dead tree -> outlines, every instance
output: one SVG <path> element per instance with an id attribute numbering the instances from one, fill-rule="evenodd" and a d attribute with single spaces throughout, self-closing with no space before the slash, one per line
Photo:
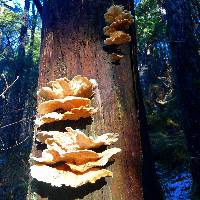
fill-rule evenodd
<path id="1" fill-rule="evenodd" d="M 91 124 L 73 123 L 73 127 L 83 129 L 90 134 L 91 132 L 112 131 L 120 134 L 117 146 L 121 148 L 122 152 L 112 165 L 108 166 L 114 174 L 113 178 L 109 178 L 105 181 L 101 180 L 92 185 L 86 185 L 77 189 L 63 188 L 53 188 L 47 185 L 37 182 L 35 186 L 30 190 L 29 196 L 35 191 L 38 195 L 38 200 L 42 197 L 47 197 L 50 199 L 109 199 L 122 200 L 160 199 L 160 193 L 156 182 L 154 170 L 151 158 L 151 154 L 149 142 L 146 130 L 146 125 L 144 109 L 141 96 L 138 73 L 136 67 L 136 43 L 134 31 L 134 27 L 131 27 L 129 31 L 132 36 L 132 43 L 121 47 L 125 57 L 117 64 L 112 63 L 109 53 L 113 50 L 105 47 L 103 41 L 105 37 L 103 33 L 104 21 L 104 14 L 114 1 L 108 0 L 96 0 L 92 1 L 88 0 L 70 0 L 66 1 L 58 0 L 45 0 L 42 12 L 43 25 L 39 80 L 39 88 L 46 85 L 49 81 L 57 78 L 66 77 L 70 79 L 79 74 L 87 77 L 96 79 L 98 83 L 98 87 L 94 99 L 95 104 L 99 109 Z M 114 4 L 123 5 L 127 9 L 133 9 L 133 1 L 115 1 Z M 56 129 L 62 130 L 62 124 L 52 126 L 50 125 L 46 127 L 50 130 Z"/>

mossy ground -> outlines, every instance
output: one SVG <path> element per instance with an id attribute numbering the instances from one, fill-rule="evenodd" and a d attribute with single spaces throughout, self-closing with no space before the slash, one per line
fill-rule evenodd
<path id="1" fill-rule="evenodd" d="M 170 200 L 179 199 L 190 200 L 191 198 L 192 178 L 189 169 L 189 159 L 186 142 L 185 138 L 184 133 L 181 127 L 181 122 L 179 118 L 180 114 L 177 108 L 175 101 L 173 101 L 165 106 L 159 109 L 148 110 L 147 121 L 148 119 L 148 127 L 150 138 L 153 155 L 155 161 L 156 167 L 156 171 L 162 188 L 164 193 L 164 198 Z"/>

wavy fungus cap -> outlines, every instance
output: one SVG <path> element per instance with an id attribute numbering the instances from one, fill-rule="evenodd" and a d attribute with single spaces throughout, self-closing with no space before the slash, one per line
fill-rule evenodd
<path id="1" fill-rule="evenodd" d="M 57 79 L 54 81 L 50 81 L 47 85 L 47 87 L 43 87 L 39 90 L 37 94 L 46 100 L 57 99 L 64 98 L 67 96 L 77 96 L 82 97 L 89 98 L 94 94 L 94 90 L 97 86 L 97 83 L 95 79 L 90 79 L 90 80 L 85 77 L 78 75 L 71 80 L 71 81 L 66 78 L 66 77 L 58 79 Z"/>
<path id="2" fill-rule="evenodd" d="M 131 39 L 130 35 L 122 31 L 117 31 L 113 33 L 113 35 L 112 33 L 110 37 L 105 40 L 104 41 L 105 44 L 107 45 L 111 45 L 116 44 L 114 45 L 119 45 L 123 44 L 128 43 L 132 40 Z"/>
<path id="3" fill-rule="evenodd" d="M 121 20 L 126 19 L 131 22 L 133 22 L 133 17 L 129 11 L 125 10 L 123 6 L 119 5 L 114 5 L 110 7 L 104 15 L 105 20 L 106 22 L 111 24 L 112 23 L 118 21 L 116 20 Z"/>
<path id="4" fill-rule="evenodd" d="M 67 151 L 64 150 L 56 144 L 53 144 L 55 145 L 50 147 L 52 148 L 45 149 L 42 153 L 42 157 L 36 158 L 38 157 L 32 157 L 33 160 L 37 162 L 49 164 L 52 164 L 63 161 L 64 162 L 74 164 L 83 164 L 89 162 L 98 160 L 100 158 L 101 154 L 99 154 L 91 150 L 85 150 Z"/>
<path id="5" fill-rule="evenodd" d="M 113 148 L 106 150 L 101 153 L 97 153 L 91 150 L 83 150 L 69 151 L 65 151 L 57 145 L 56 145 L 49 147 L 42 152 L 42 156 L 38 158 L 36 157 L 32 157 L 32 160 L 36 161 L 38 163 L 48 164 L 46 165 L 57 163 L 63 161 L 67 165 L 73 170 L 76 171 L 83 172 L 91 168 L 99 166 L 103 166 L 106 165 L 111 157 L 121 151 L 121 149 L 119 148 Z"/>
<path id="6" fill-rule="evenodd" d="M 115 21 L 116 17 L 120 15 L 122 12 L 123 14 L 124 7 L 122 7 L 124 6 L 114 5 L 110 7 L 104 15 L 105 21 L 108 23 L 113 23 L 111 22 Z"/>
<path id="7" fill-rule="evenodd" d="M 86 170 L 90 169 L 94 167 L 98 167 L 105 166 L 113 155 L 114 155 L 121 151 L 121 149 L 119 148 L 110 148 L 112 149 L 105 150 L 105 151 L 101 153 L 100 159 L 96 160 L 98 161 L 88 162 L 84 164 L 78 165 L 76 165 L 68 163 L 65 164 L 69 166 L 71 170 L 81 172 L 88 171 Z"/>
<path id="8" fill-rule="evenodd" d="M 62 113 L 53 112 L 43 115 L 43 116 L 36 119 L 35 122 L 36 125 L 40 126 L 44 124 L 58 121 L 65 120 L 78 120 L 82 118 L 86 118 L 90 117 L 97 112 L 97 109 L 96 109 L 92 107 L 87 107 L 81 106 L 83 107 L 75 108 L 74 108 L 69 111 Z"/>
<path id="9" fill-rule="evenodd" d="M 89 137 L 79 130 L 78 129 L 74 130 L 70 127 L 66 127 L 67 132 L 51 131 L 44 131 L 38 132 L 36 136 L 37 140 L 43 143 L 45 143 L 51 146 L 51 144 L 55 143 L 62 147 L 65 150 L 78 150 L 91 149 L 98 148 L 103 145 L 110 145 L 117 141 L 118 139 L 119 134 L 115 133 L 106 133 L 101 135 L 94 138 L 91 136 Z"/>
<path id="10" fill-rule="evenodd" d="M 58 110 L 62 112 L 69 111 L 75 108 L 78 108 L 83 106 L 86 107 L 91 105 L 91 100 L 87 98 L 77 97 L 72 96 L 68 96 L 63 99 L 57 99 L 46 101 L 40 104 L 39 103 L 38 109 L 38 113 L 41 114 L 45 114 L 53 112 Z"/>
<path id="11" fill-rule="evenodd" d="M 39 181 L 50 183 L 52 186 L 61 187 L 62 185 L 74 187 L 78 187 L 87 183 L 94 183 L 99 179 L 103 178 L 104 177 L 111 176 L 112 178 L 113 173 L 110 171 L 105 169 L 93 168 L 83 173 L 77 172 L 75 172 L 69 169 L 66 165 L 54 167 L 50 167 L 45 165 L 40 164 L 36 164 L 36 165 L 31 166 L 31 176 Z"/>

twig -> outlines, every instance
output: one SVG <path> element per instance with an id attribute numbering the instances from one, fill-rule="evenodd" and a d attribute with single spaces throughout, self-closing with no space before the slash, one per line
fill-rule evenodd
<path id="1" fill-rule="evenodd" d="M 17 77 L 11 84 L 6 86 L 6 88 L 0 95 L 0 97 L 4 97 L 4 95 L 15 83 L 19 78 L 19 76 L 17 76 Z M 6 82 L 7 84 L 7 81 Z"/>
<path id="2" fill-rule="evenodd" d="M 0 127 L 0 129 L 1 129 L 11 126 L 15 124 L 17 124 L 23 121 L 31 121 L 36 117 L 34 116 L 33 116 L 29 118 L 23 118 L 20 120 L 6 125 Z"/>
<path id="3" fill-rule="evenodd" d="M 26 118 L 24 119 L 22 119 L 16 122 L 11 123 L 4 126 L 0 127 L 0 129 L 7 128 L 5 127 L 12 126 L 13 125 L 21 122 L 27 120 Z"/>
<path id="4" fill-rule="evenodd" d="M 0 151 L 5 151 L 10 150 L 22 144 L 27 141 L 30 137 L 30 136 L 29 134 L 26 138 L 21 141 L 22 142 L 17 143 L 17 142 L 16 140 L 16 144 L 12 146 L 5 148 L 0 148 Z"/>

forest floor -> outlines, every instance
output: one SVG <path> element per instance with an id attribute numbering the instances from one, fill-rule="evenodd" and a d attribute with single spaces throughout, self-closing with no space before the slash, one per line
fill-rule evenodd
<path id="1" fill-rule="evenodd" d="M 165 110 L 156 112 L 152 112 L 147 116 L 150 138 L 154 160 L 155 160 L 156 172 L 160 182 L 163 192 L 165 200 L 191 200 L 192 188 L 192 179 L 191 174 L 189 170 L 189 162 L 187 150 L 184 133 L 180 126 L 180 122 L 178 119 L 178 113 L 174 105 L 169 105 Z"/>
<path id="2" fill-rule="evenodd" d="M 167 200 L 191 200 L 190 193 L 191 195 L 192 178 L 190 173 L 188 169 L 187 168 L 183 169 L 175 169 L 171 170 L 164 164 L 156 162 L 156 168 L 157 174 L 159 178 L 163 192 L 164 192 L 164 198 Z"/>

